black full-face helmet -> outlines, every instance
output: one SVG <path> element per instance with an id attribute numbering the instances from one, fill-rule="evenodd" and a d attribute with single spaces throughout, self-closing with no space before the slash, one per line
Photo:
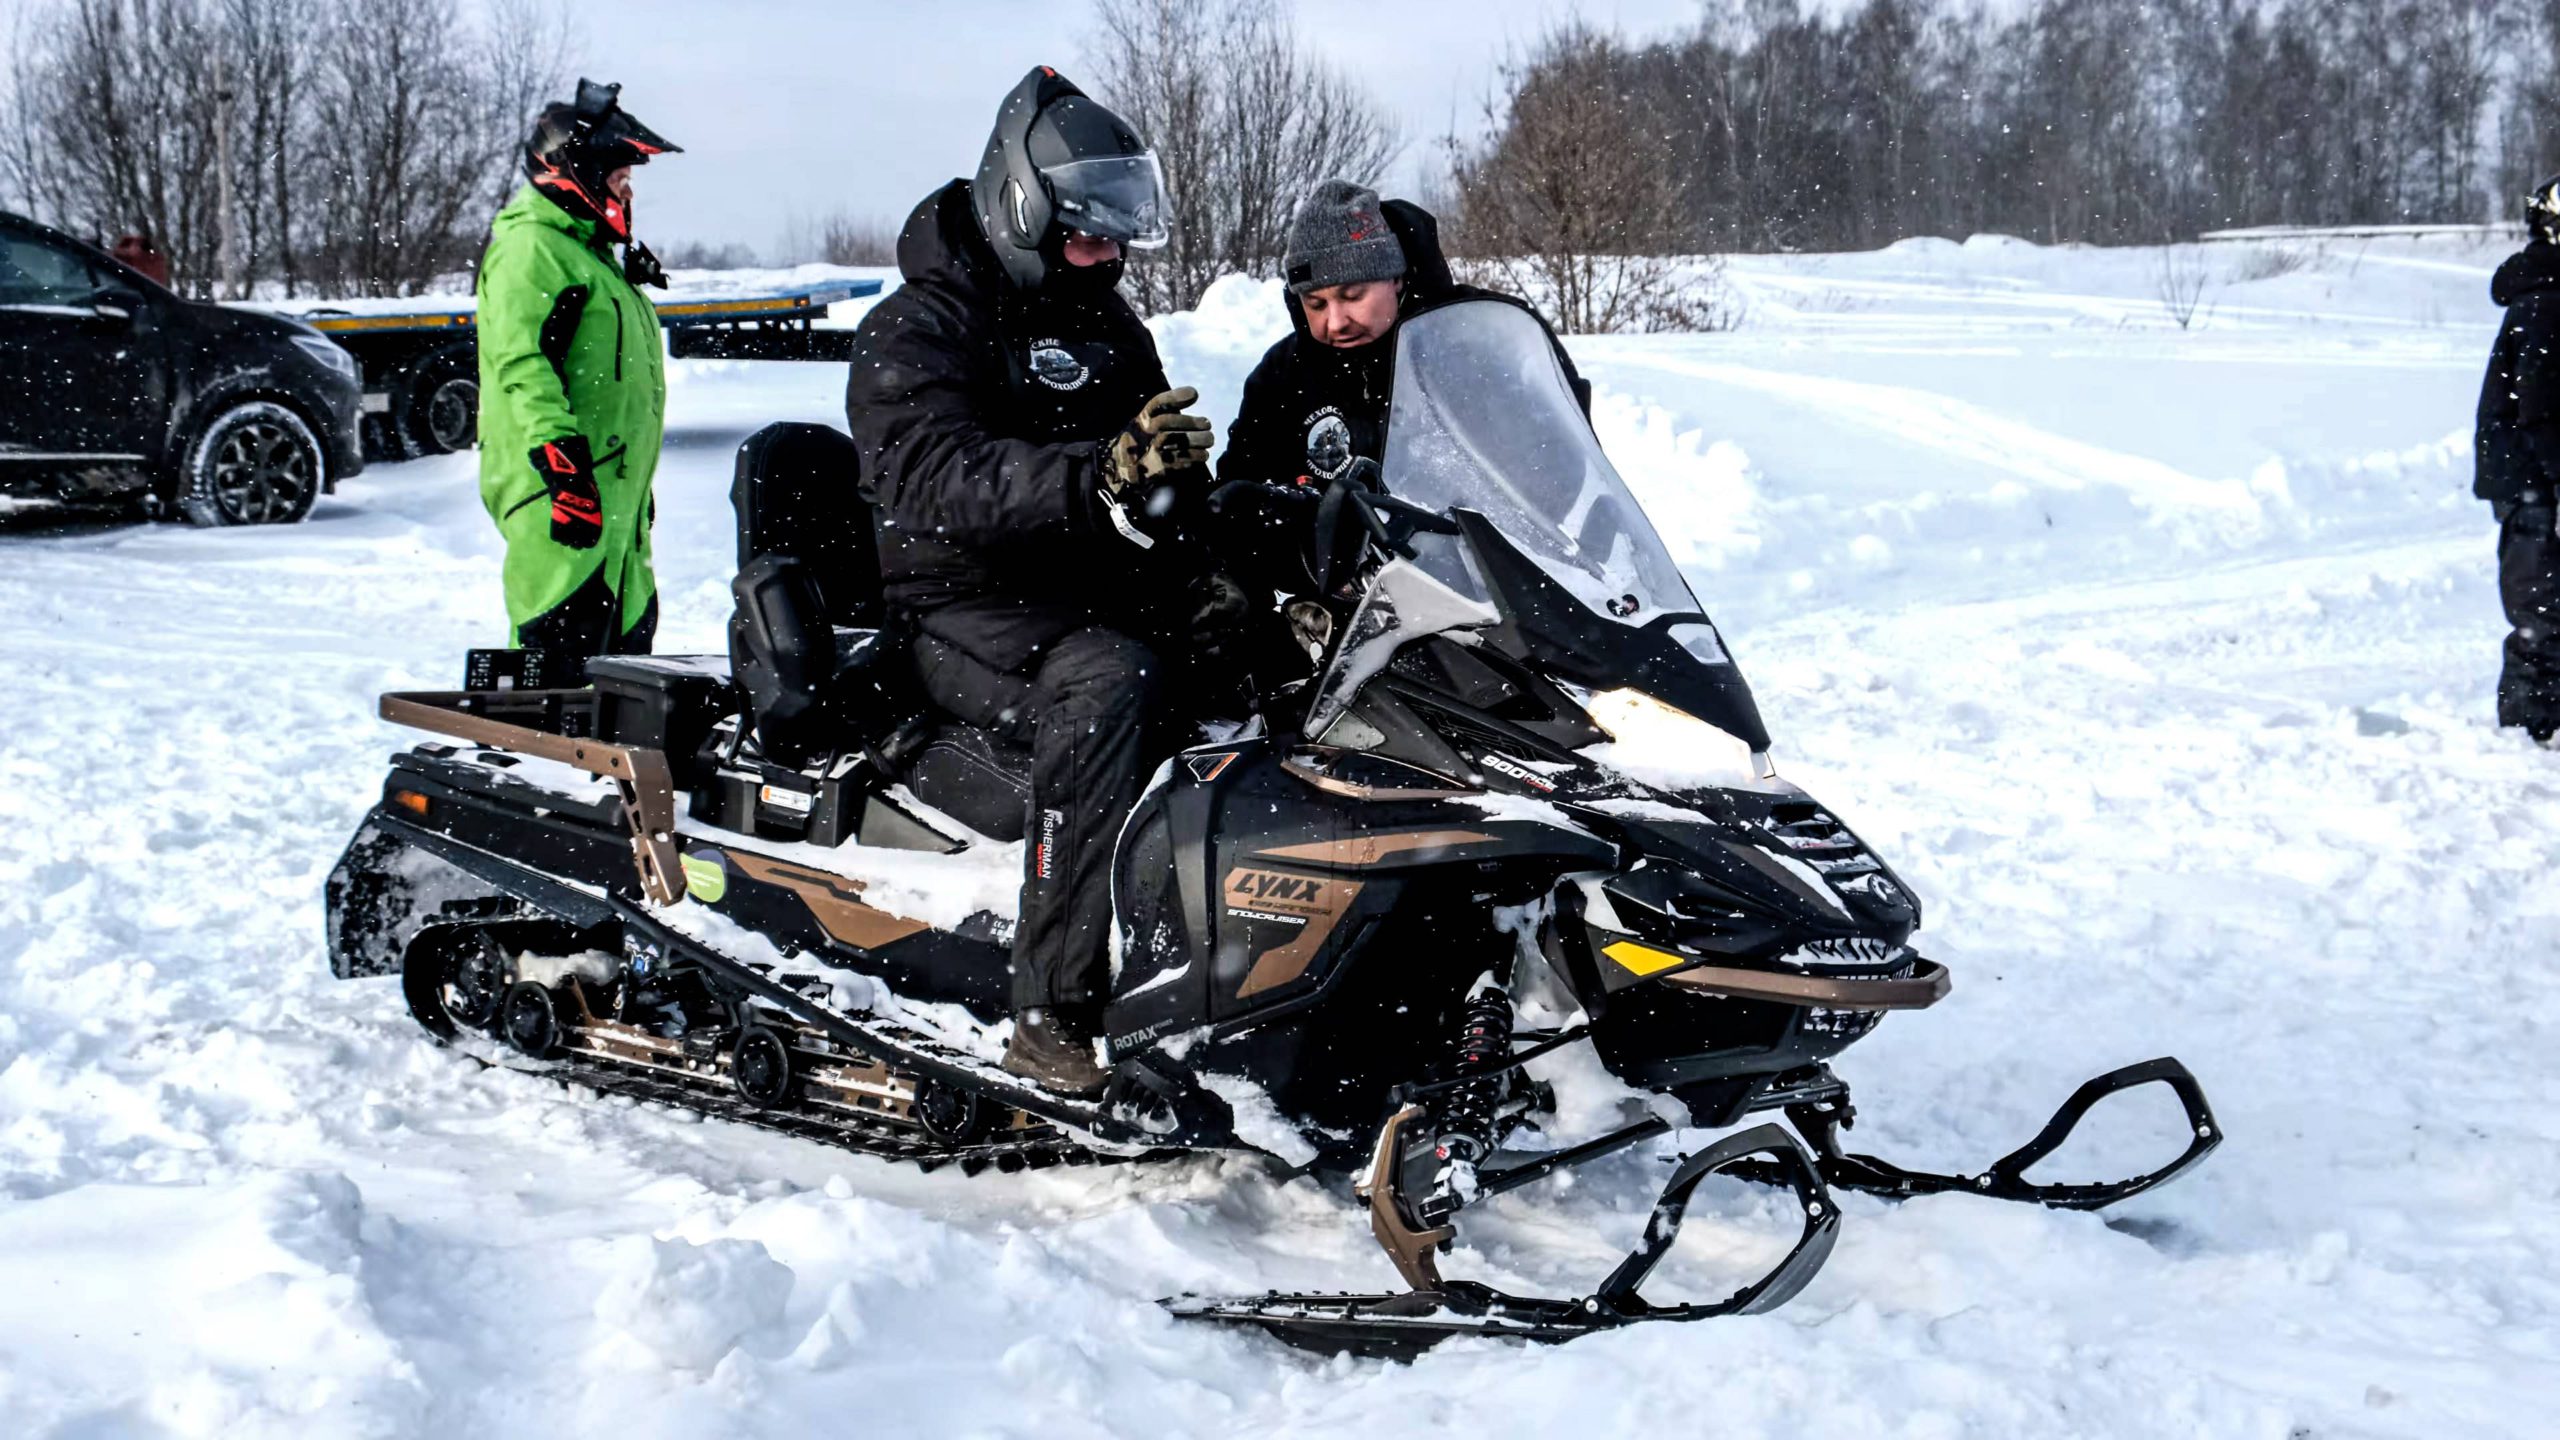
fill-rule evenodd
<path id="1" fill-rule="evenodd" d="M 1070 232 L 1112 239 L 1131 249 L 1162 247 L 1169 235 L 1170 207 L 1157 158 L 1133 127 L 1048 67 L 1037 67 L 1005 98 L 971 189 L 980 226 L 1012 283 L 1021 290 L 1037 290 L 1065 266 L 1062 247 Z M 1115 284 L 1121 267 L 1090 267 L 1096 281 Z"/>
<path id="2" fill-rule="evenodd" d="M 618 106 L 619 84 L 600 84 L 581 78 L 575 102 L 545 106 L 524 149 L 524 168 L 533 184 L 570 214 L 597 222 L 612 241 L 627 243 L 633 239 L 627 207 L 612 196 L 605 180 L 617 168 L 646 163 L 653 155 L 682 152 L 680 147 L 658 135 Z"/>
<path id="3" fill-rule="evenodd" d="M 2530 235 L 2534 239 L 2546 242 L 2560 241 L 2560 174 L 2540 181 L 2527 195 L 2525 209 Z"/>

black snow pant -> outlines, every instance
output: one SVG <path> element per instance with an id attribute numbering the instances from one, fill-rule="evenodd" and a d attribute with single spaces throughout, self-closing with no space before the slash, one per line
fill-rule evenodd
<path id="1" fill-rule="evenodd" d="M 1161 755 L 1167 729 L 1161 711 L 1167 687 L 1162 665 L 1151 647 L 1111 627 L 1084 624 L 1040 645 L 1019 669 L 1006 670 L 941 637 L 921 634 L 916 643 L 917 668 L 928 696 L 949 714 L 1030 750 L 1032 758 L 1023 886 L 1013 946 L 1012 987 L 1014 1008 L 1061 1008 L 1089 1027 L 1107 996 L 1112 862 L 1119 831 Z"/>
<path id="2" fill-rule="evenodd" d="M 582 668 L 586 661 L 608 655 L 646 655 L 652 652 L 658 620 L 658 600 L 653 594 L 639 619 L 626 630 L 617 626 L 621 611 L 621 598 L 606 584 L 601 567 L 586 582 L 551 609 L 523 622 L 516 628 L 521 648 L 544 651 L 556 661 L 567 660 Z"/>
<path id="3" fill-rule="evenodd" d="M 2539 740 L 2560 732 L 2560 533 L 2560 516 L 2548 494 L 2528 490 L 2516 501 L 2498 508 L 2501 530 L 2499 546 L 2500 593 L 2512 632 L 2506 639 L 2497 702 L 2500 725 L 2524 727 Z"/>

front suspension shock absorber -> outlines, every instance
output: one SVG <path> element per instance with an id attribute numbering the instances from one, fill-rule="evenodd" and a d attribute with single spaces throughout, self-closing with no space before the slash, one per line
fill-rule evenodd
<path id="1" fill-rule="evenodd" d="M 1443 1102 L 1435 1148 L 1441 1160 L 1474 1165 L 1494 1149 L 1496 1112 L 1504 1087 L 1502 1075 L 1496 1074 L 1453 1088 Z M 1510 1058 L 1514 1014 L 1506 991 L 1488 984 L 1470 996 L 1461 1009 L 1451 1057 L 1452 1077 L 1498 1068 Z"/>

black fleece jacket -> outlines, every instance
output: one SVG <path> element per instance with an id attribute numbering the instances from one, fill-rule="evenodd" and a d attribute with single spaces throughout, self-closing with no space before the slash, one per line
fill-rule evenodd
<path id="1" fill-rule="evenodd" d="M 2496 504 L 2512 503 L 2529 489 L 2550 498 L 2560 487 L 2560 244 L 2536 240 L 2502 264 L 2492 280 L 2492 297 L 2507 313 L 2492 353 L 2476 410 L 2474 495 Z"/>

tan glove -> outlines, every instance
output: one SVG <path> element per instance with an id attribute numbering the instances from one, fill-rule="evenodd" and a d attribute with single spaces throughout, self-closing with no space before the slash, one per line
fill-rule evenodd
<path id="1" fill-rule="evenodd" d="M 1196 388 L 1182 387 L 1154 396 L 1110 446 L 1105 484 L 1114 498 L 1159 485 L 1178 473 L 1203 462 L 1214 442 L 1214 429 L 1206 418 L 1185 412 L 1199 399 Z"/>

